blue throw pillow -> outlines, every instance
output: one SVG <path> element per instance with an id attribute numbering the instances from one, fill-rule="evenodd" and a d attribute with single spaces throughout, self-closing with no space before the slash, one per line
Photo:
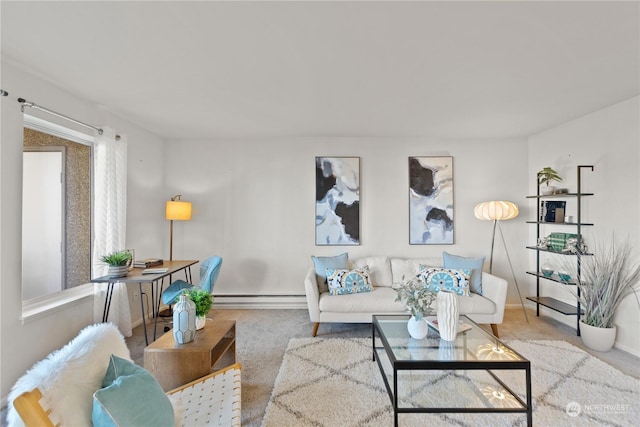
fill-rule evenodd
<path id="1" fill-rule="evenodd" d="M 103 388 L 94 393 L 92 419 L 93 425 L 98 427 L 107 426 L 111 427 L 118 426 L 126 427 L 130 426 L 169 427 L 175 425 L 173 406 L 157 380 L 146 370 L 130 361 L 112 355 L 103 382 Z"/>
<path id="2" fill-rule="evenodd" d="M 467 258 L 443 252 L 443 267 L 451 269 L 467 269 L 471 270 L 470 285 L 470 291 L 482 295 L 482 274 L 485 257 L 477 258 Z"/>
<path id="3" fill-rule="evenodd" d="M 336 256 L 326 257 L 319 257 L 313 256 L 311 257 L 313 262 L 317 278 L 318 287 L 320 293 L 328 291 L 326 271 L 328 269 L 349 269 L 348 253 L 344 253 Z"/>
<path id="4" fill-rule="evenodd" d="M 438 292 L 444 289 L 449 290 L 463 296 L 470 296 L 469 291 L 469 284 L 470 270 L 437 268 L 430 268 L 426 267 L 421 270 L 418 276 L 425 284 L 426 288 L 434 292 Z"/>
<path id="5" fill-rule="evenodd" d="M 372 291 L 370 276 L 367 269 L 357 269 L 353 270 L 339 269 L 327 269 L 326 271 L 329 290 L 330 295 L 341 295 L 368 292 Z"/>

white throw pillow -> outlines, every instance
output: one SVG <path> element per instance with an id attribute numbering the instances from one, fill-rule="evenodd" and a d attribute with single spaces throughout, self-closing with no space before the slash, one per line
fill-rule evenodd
<path id="1" fill-rule="evenodd" d="M 388 257 L 384 256 L 378 257 L 370 257 L 358 259 L 352 262 L 353 267 L 360 269 L 367 267 L 371 278 L 372 285 L 376 287 L 383 286 L 391 287 L 392 285 L 391 265 Z"/>
<path id="2" fill-rule="evenodd" d="M 439 267 L 443 264 L 441 259 L 417 258 L 391 258 L 390 262 L 391 266 L 393 281 L 393 286 L 398 286 L 404 282 L 404 281 L 416 276 L 422 270 L 421 265 L 425 265 L 431 267 Z"/>
<path id="3" fill-rule="evenodd" d="M 49 417 L 54 425 L 79 427 L 92 425 L 93 393 L 102 387 L 102 382 L 112 354 L 124 359 L 131 360 L 124 338 L 115 325 L 108 323 L 101 323 L 86 327 L 79 332 L 78 336 L 61 349 L 53 352 L 44 359 L 38 362 L 24 375 L 14 385 L 8 397 L 9 402 L 7 420 L 9 426 L 25 426 L 12 404 L 13 400 L 21 394 L 37 387 L 43 395 L 39 403 L 45 410 L 50 409 Z"/>

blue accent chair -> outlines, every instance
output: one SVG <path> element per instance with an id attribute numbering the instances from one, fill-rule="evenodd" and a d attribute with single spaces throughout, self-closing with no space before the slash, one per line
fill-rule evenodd
<path id="1" fill-rule="evenodd" d="M 222 262 L 222 258 L 218 256 L 214 256 L 204 260 L 201 264 L 200 269 L 200 282 L 197 287 L 192 284 L 182 280 L 175 280 L 162 294 L 162 301 L 164 304 L 171 305 L 177 302 L 178 297 L 183 293 L 183 290 L 188 289 L 200 288 L 212 293 L 213 288 L 221 270 Z"/>

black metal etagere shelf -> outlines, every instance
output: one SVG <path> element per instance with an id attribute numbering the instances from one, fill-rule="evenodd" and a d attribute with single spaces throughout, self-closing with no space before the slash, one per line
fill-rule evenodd
<path id="1" fill-rule="evenodd" d="M 553 282 L 568 286 L 575 285 L 581 278 L 581 256 L 594 255 L 590 253 L 568 253 L 537 246 L 527 246 L 526 249 L 536 250 L 536 270 L 525 272 L 536 277 L 536 296 L 527 297 L 527 299 L 536 303 L 536 315 L 540 317 L 540 307 L 542 306 L 565 315 L 573 315 L 577 317 L 576 324 L 576 333 L 580 336 L 580 316 L 584 313 L 577 298 L 575 305 L 569 304 L 554 298 L 546 296 L 541 296 L 540 285 L 542 280 Z M 526 198 L 537 199 L 536 208 L 537 218 L 540 218 L 541 199 L 575 198 L 577 202 L 576 222 L 559 222 L 527 221 L 527 224 L 536 224 L 536 243 L 541 239 L 541 230 L 545 225 L 564 226 L 571 226 L 576 228 L 577 240 L 577 248 L 582 248 L 582 227 L 595 225 L 591 223 L 582 223 L 582 197 L 594 196 L 594 193 L 585 193 L 581 192 L 582 180 L 582 169 L 594 170 L 593 165 L 578 165 L 577 170 L 577 192 L 546 195 L 541 194 L 539 182 L 537 180 L 537 194 Z M 576 267 L 577 277 L 569 281 L 564 281 L 556 274 L 545 276 L 541 271 L 541 265 L 540 256 L 543 252 L 576 257 Z M 580 296 L 580 291 L 577 287 L 577 295 Z"/>

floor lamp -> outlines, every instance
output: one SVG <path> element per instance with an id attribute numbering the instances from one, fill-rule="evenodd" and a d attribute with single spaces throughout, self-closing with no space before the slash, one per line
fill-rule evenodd
<path id="1" fill-rule="evenodd" d="M 188 202 L 181 201 L 181 195 L 176 195 L 166 202 L 166 219 L 170 221 L 170 255 L 169 260 L 172 261 L 173 235 L 173 221 L 176 220 L 186 221 L 191 220 L 191 216 L 192 204 Z"/>
<path id="2" fill-rule="evenodd" d="M 512 275 L 519 297 L 526 321 L 529 322 L 520 291 L 512 265 L 505 240 L 500 225 L 500 221 L 509 220 L 517 217 L 519 213 L 518 207 L 514 203 L 506 201 L 486 201 L 475 206 L 474 211 L 476 218 L 483 220 L 492 220 L 494 223 L 492 239 L 489 272 L 491 275 L 493 261 L 494 247 L 496 231 L 498 227 Z"/>

